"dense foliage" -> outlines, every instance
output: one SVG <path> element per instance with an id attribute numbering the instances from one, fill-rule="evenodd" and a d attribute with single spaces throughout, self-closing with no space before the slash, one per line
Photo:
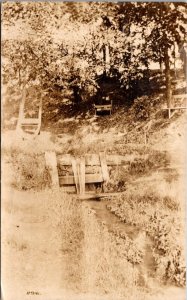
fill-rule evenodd
<path id="1" fill-rule="evenodd" d="M 185 39 L 185 20 L 186 12 L 184 3 L 73 3 L 59 2 L 61 3 L 4 2 L 2 11 L 3 35 L 2 51 L 3 57 L 3 81 L 9 85 L 15 84 L 18 90 L 26 83 L 30 84 L 36 80 L 41 88 L 50 91 L 58 90 L 62 95 L 77 103 L 89 100 L 99 89 L 98 76 L 102 74 L 111 77 L 117 77 L 122 85 L 127 91 L 140 88 L 142 77 L 149 81 L 149 74 L 150 62 L 165 63 L 165 76 L 168 96 L 170 87 L 170 68 L 172 60 L 176 53 L 175 47 L 180 47 Z"/>

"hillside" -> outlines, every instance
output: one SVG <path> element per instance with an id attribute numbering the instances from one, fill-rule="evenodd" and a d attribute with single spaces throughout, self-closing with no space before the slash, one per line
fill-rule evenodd
<path id="1" fill-rule="evenodd" d="M 8 237 L 3 234 L 3 254 L 6 271 L 3 275 L 6 279 L 6 284 L 18 284 L 22 282 L 23 290 L 18 290 L 18 298 L 25 299 L 23 295 L 27 292 L 35 291 L 39 293 L 38 297 L 42 299 L 45 294 L 52 300 L 52 294 L 65 293 L 71 299 L 86 299 L 90 295 L 81 296 L 81 292 L 90 293 L 92 299 L 97 299 L 96 293 L 101 295 L 105 291 L 109 296 L 97 296 L 103 299 L 112 299 L 113 287 L 119 289 L 119 300 L 124 293 L 130 297 L 130 291 L 118 282 L 118 277 L 128 282 L 131 276 L 137 277 L 138 282 L 129 281 L 129 286 L 136 285 L 132 298 L 138 295 L 138 299 L 146 296 L 146 299 L 172 299 L 184 299 L 184 290 L 171 287 L 171 284 L 184 286 L 184 255 L 183 250 L 185 218 L 184 199 L 185 146 L 186 114 L 177 112 L 170 120 L 159 110 L 153 109 L 152 114 L 159 117 L 141 121 L 136 119 L 136 101 L 129 111 L 119 107 L 111 116 L 95 117 L 88 112 L 84 117 L 80 114 L 73 118 L 60 119 L 56 124 L 46 124 L 40 135 L 33 141 L 22 141 L 15 134 L 15 130 L 6 130 L 2 136 L 3 170 L 3 219 L 5 232 L 9 231 Z M 58 153 L 69 153 L 76 156 L 103 151 L 109 154 L 121 154 L 126 156 L 128 163 L 128 169 L 119 168 L 113 169 L 110 178 L 107 188 L 109 192 L 123 192 L 117 197 L 110 197 L 100 202 L 89 201 L 80 203 L 72 201 L 71 197 L 61 194 L 54 194 L 50 189 L 50 179 L 45 169 L 44 152 L 48 150 L 52 150 Z M 135 269 L 136 276 L 130 273 L 126 279 L 121 269 L 115 270 L 116 262 L 127 268 L 124 264 L 128 264 L 129 273 L 133 264 L 141 266 Z M 17 275 L 12 278 L 10 271 L 11 266 L 8 261 L 14 255 L 14 266 L 17 270 Z M 101 268 L 111 271 L 110 280 L 110 285 Z M 154 268 L 147 265 L 144 256 L 150 255 Z M 81 260 L 81 264 L 76 260 L 83 255 L 87 257 L 90 263 Z M 101 259 L 101 251 L 105 251 L 105 264 Z M 59 262 L 66 278 L 60 276 Z M 160 232 L 156 231 L 157 222 L 161 222 Z M 51 265 L 48 275 L 43 271 Z M 57 260 L 51 262 L 54 252 Z M 161 239 L 163 233 L 167 237 L 165 241 Z M 53 246 L 51 249 L 48 244 L 49 238 Z M 153 259 L 153 247 L 157 254 Z M 43 288 L 37 284 L 43 280 Z M 45 289 L 49 281 L 51 288 Z M 117 218 L 110 216 L 110 210 Z M 104 237 L 106 245 L 100 242 Z M 20 254 L 24 261 L 20 264 Z M 173 260 L 172 268 L 167 268 Z M 32 232 L 37 230 L 38 237 Z M 53 282 L 55 291 L 52 289 L 51 282 Z M 131 254 L 124 249 L 131 249 Z M 63 203 L 59 212 L 59 204 Z M 29 264 L 29 256 L 33 262 Z M 66 268 L 67 263 L 72 270 Z M 12 299 L 10 294 L 6 299 Z M 71 290 L 69 295 L 66 288 Z M 24 267 L 24 274 L 20 271 Z M 168 225 L 171 231 L 167 232 Z M 95 248 L 95 244 L 101 245 Z M 82 237 L 79 241 L 80 233 Z M 37 248 L 33 246 L 37 243 Z M 180 251 L 180 255 L 175 252 Z"/>

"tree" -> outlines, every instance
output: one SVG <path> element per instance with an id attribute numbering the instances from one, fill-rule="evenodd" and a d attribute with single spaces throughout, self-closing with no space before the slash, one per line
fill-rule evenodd
<path id="1" fill-rule="evenodd" d="M 170 65 L 172 54 L 171 48 L 174 44 L 178 45 L 184 39 L 185 27 L 184 29 L 185 8 L 183 4 L 177 3 L 116 3 L 68 3 L 62 2 L 58 3 L 52 2 L 45 3 L 23 2 L 14 3 L 8 2 L 3 4 L 2 18 L 3 22 L 3 32 L 2 53 L 6 61 L 3 66 L 5 80 L 11 85 L 13 81 L 21 86 L 25 80 L 30 81 L 37 79 L 42 89 L 65 91 L 71 91 L 75 103 L 82 101 L 91 84 L 93 92 L 98 89 L 97 81 L 98 75 L 104 72 L 109 77 L 116 76 L 127 91 L 135 87 L 149 70 L 150 61 L 165 63 L 165 74 L 167 90 L 167 96 L 169 100 L 170 82 Z M 13 33 L 12 24 L 17 30 Z"/>
<path id="2" fill-rule="evenodd" d="M 186 11 L 186 7 L 184 3 L 160 3 L 152 2 L 150 3 L 125 3 L 119 6 L 119 15 L 118 19 L 120 28 L 126 26 L 132 27 L 131 23 L 132 24 L 140 27 L 143 41 L 144 40 L 143 50 L 144 54 L 144 59 L 146 55 L 149 61 L 153 61 L 161 63 L 163 62 L 165 66 L 166 97 L 168 106 L 170 106 L 170 92 L 171 88 L 170 71 L 170 65 L 172 57 L 174 53 L 171 48 L 175 45 L 179 45 L 185 40 L 186 36 L 186 29 L 185 24 L 187 14 Z"/>

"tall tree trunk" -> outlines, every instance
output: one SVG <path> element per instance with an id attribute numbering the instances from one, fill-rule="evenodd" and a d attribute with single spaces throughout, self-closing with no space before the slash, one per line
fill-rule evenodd
<path id="1" fill-rule="evenodd" d="M 166 90 L 166 95 L 167 107 L 170 108 L 171 106 L 171 86 L 170 69 L 170 62 L 169 55 L 168 51 L 169 49 L 167 45 L 167 40 L 168 42 L 167 36 L 165 31 L 164 34 L 164 39 L 165 43 L 164 54 L 165 74 Z M 167 15 L 169 10 L 170 4 L 171 3 L 164 3 L 164 4 L 166 11 L 166 15 Z"/>
<path id="2" fill-rule="evenodd" d="M 103 45 L 103 54 L 104 70 L 104 75 L 108 75 L 110 67 L 110 54 L 109 45 L 105 45 L 107 44 Z"/>
<path id="3" fill-rule="evenodd" d="M 160 71 L 163 76 L 163 62 L 162 58 L 160 58 L 159 63 L 160 67 Z"/>
<path id="4" fill-rule="evenodd" d="M 174 52 L 173 50 L 174 54 L 174 73 L 175 79 L 177 79 L 177 75 L 176 64 L 176 52 L 175 41 L 174 44 Z"/>
<path id="5" fill-rule="evenodd" d="M 103 47 L 103 58 L 104 68 L 104 72 L 103 73 L 105 77 L 106 75 L 106 48 L 104 44 Z"/>
<path id="6" fill-rule="evenodd" d="M 170 108 L 171 106 L 171 86 L 170 69 L 170 63 L 169 59 L 168 48 L 165 49 L 164 57 L 165 71 L 165 77 L 166 89 L 166 93 L 167 107 Z"/>

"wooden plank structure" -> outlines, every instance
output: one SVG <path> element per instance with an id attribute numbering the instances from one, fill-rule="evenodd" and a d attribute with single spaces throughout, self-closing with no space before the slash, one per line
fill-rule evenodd
<path id="1" fill-rule="evenodd" d="M 106 159 L 106 162 L 107 166 L 110 166 L 127 164 L 129 160 L 129 157 L 121 155 L 105 155 Z M 85 157 L 85 165 L 88 166 L 100 166 L 100 159 L 99 155 L 95 154 L 86 154 Z M 71 166 L 72 162 L 72 156 L 68 154 L 66 154 L 58 157 L 58 161 L 60 165 L 69 166 Z"/>
<path id="2" fill-rule="evenodd" d="M 36 137 L 40 132 L 41 125 L 42 109 L 42 100 L 40 99 L 38 104 L 38 108 L 36 108 L 36 112 L 38 116 L 37 118 L 25 118 L 25 114 L 24 112 L 25 108 L 26 96 L 26 87 L 23 88 L 22 98 L 19 111 L 18 121 L 16 130 L 19 135 L 24 139 L 28 139 L 30 138 L 32 139 Z"/>
<path id="3" fill-rule="evenodd" d="M 105 112 L 103 111 L 109 112 L 110 115 L 112 112 L 112 101 L 109 102 L 111 103 L 106 104 L 102 104 L 100 105 L 94 104 L 95 111 L 95 115 L 97 115 L 98 112 Z"/>
<path id="4" fill-rule="evenodd" d="M 94 196 L 84 190 L 87 184 L 101 184 L 103 188 L 103 192 L 105 192 L 104 188 L 105 184 L 109 181 L 109 177 L 108 166 L 113 166 L 121 164 L 128 164 L 128 160 L 124 156 L 116 155 L 106 155 L 105 153 L 93 154 L 87 154 L 83 157 L 76 158 L 68 154 L 59 156 L 56 156 L 56 152 L 46 152 L 45 154 L 46 164 L 49 170 L 53 187 L 58 187 L 62 186 L 66 192 L 75 192 L 82 198 L 93 198 Z M 104 194 L 102 193 L 100 197 Z"/>
<path id="5" fill-rule="evenodd" d="M 172 95 L 172 105 L 170 107 L 164 108 L 168 110 L 168 115 L 169 119 L 171 118 L 176 110 L 182 110 L 187 109 L 187 93 L 185 94 Z M 180 102 L 180 103 L 176 105 L 176 102 Z"/>

